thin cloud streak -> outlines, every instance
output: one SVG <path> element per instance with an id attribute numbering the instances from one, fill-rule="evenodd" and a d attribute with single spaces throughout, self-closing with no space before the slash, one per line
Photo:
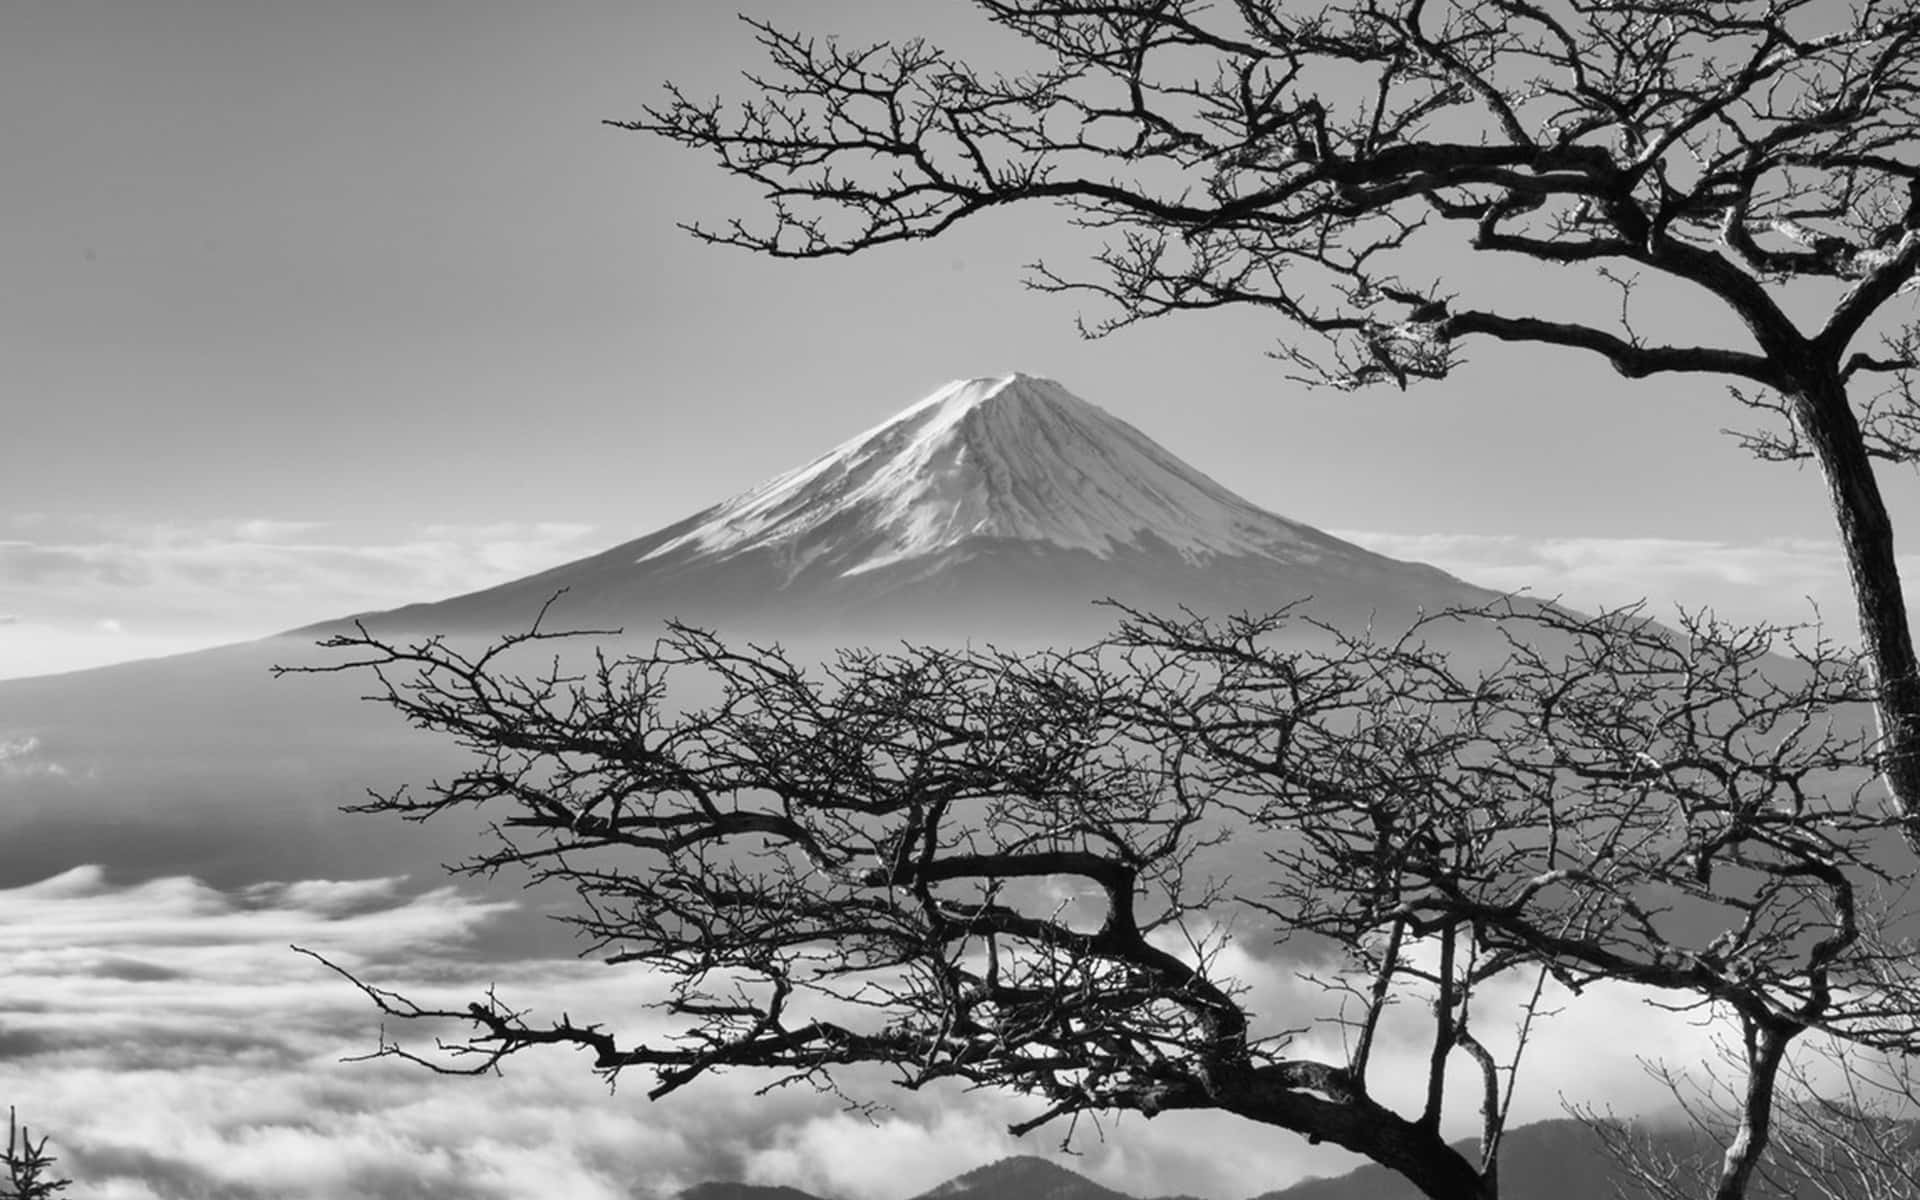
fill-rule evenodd
<path id="1" fill-rule="evenodd" d="M 598 551 L 617 537 L 588 523 L 560 522 L 420 523 L 397 537 L 363 538 L 342 524 L 251 518 L 152 524 L 100 518 L 76 523 L 30 514 L 9 520 L 0 545 L 0 679 L 69 670 L 246 640 L 335 616 L 450 596 L 506 581 Z M 1336 534 L 1393 557 L 1431 563 L 1483 587 L 1532 593 L 1588 610 L 1649 600 L 1657 614 L 1708 605 L 1730 620 L 1798 622 L 1820 619 L 1844 638 L 1856 630 L 1843 562 L 1831 541 L 1783 537 L 1754 543 L 1646 537 L 1525 537 L 1516 535 L 1345 530 Z"/>
<path id="2" fill-rule="evenodd" d="M 383 538 L 361 537 L 351 528 L 327 523 L 256 519 L 145 523 L 104 518 L 58 522 L 32 517 L 12 520 L 0 536 L 0 679 L 70 670 L 247 640 L 333 617 L 458 594 L 516 578 L 601 549 L 594 525 L 568 522 L 422 524 Z"/>
<path id="3" fill-rule="evenodd" d="M 1649 601 L 1656 616 L 1705 606 L 1734 621 L 1796 623 L 1820 620 L 1836 633 L 1850 639 L 1858 632 L 1845 567 L 1837 545 L 1823 539 L 1790 538 L 1745 542 L 1646 537 L 1570 537 L 1530 538 L 1511 535 L 1460 533 L 1408 533 L 1344 530 L 1337 535 L 1388 556 L 1427 562 L 1478 585 L 1505 591 L 1523 591 L 1588 610 Z M 1920 557 L 1902 560 L 1903 571 L 1920 570 Z"/>

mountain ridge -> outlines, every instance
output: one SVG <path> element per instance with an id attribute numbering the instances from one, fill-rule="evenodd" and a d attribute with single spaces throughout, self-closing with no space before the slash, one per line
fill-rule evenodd
<path id="1" fill-rule="evenodd" d="M 1623 1173 L 1593 1129 L 1578 1119 L 1557 1117 L 1509 1129 L 1503 1141 L 1500 1173 L 1502 1194 L 1523 1200 L 1552 1195 L 1555 1200 L 1619 1200 Z M 1142 1200 L 1132 1194 L 1112 1189 L 1043 1157 L 1019 1154 L 987 1163 L 903 1200 Z M 1370 1162 L 1340 1175 L 1303 1179 L 1279 1189 L 1258 1194 L 1249 1200 L 1422 1200 L 1419 1190 L 1401 1176 Z M 1691 1126 L 1639 1126 L 1654 1155 L 1680 1162 L 1691 1160 L 1712 1165 L 1720 1149 Z M 833 1200 L 790 1188 L 740 1184 L 702 1184 L 678 1193 L 676 1200 Z M 1769 1180 L 1760 1182 L 1754 1200 L 1783 1200 L 1787 1194 Z M 1468 1139 L 1455 1147 L 1471 1156 L 1478 1144 Z M 1154 1197 L 1154 1200 L 1196 1200 L 1190 1196 Z"/>

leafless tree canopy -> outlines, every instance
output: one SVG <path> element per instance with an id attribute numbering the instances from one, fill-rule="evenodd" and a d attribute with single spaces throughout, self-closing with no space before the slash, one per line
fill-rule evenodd
<path id="1" fill-rule="evenodd" d="M 768 221 L 693 227 L 701 236 L 782 256 L 821 256 L 934 235 L 984 209 L 1033 198 L 1062 201 L 1084 222 L 1115 231 L 1104 283 L 1073 284 L 1043 267 L 1045 285 L 1090 287 L 1117 304 L 1119 324 L 1176 309 L 1245 302 L 1268 306 L 1331 340 L 1331 359 L 1291 352 L 1346 382 L 1444 373 L 1466 335 L 1555 343 L 1600 353 L 1625 375 L 1712 369 L 1771 384 L 1782 378 L 1775 355 L 1808 351 L 1768 289 L 1815 275 L 1855 284 L 1816 341 L 1836 364 L 1864 323 L 1920 267 L 1920 167 L 1912 156 L 1919 21 L 1904 5 L 1872 0 L 1840 18 L 1810 0 L 1458 4 L 1400 0 L 1328 5 L 1180 0 L 972 0 L 977 8 L 1055 61 L 1021 76 L 982 72 L 925 43 L 857 45 L 754 25 L 774 68 L 738 108 L 682 95 L 625 124 L 715 152 L 725 168 L 761 184 L 772 203 Z M 1456 311 L 1406 248 L 1419 228 L 1456 225 L 1468 246 L 1554 261 L 1650 269 L 1680 277 L 1735 309 L 1759 349 L 1651 345 L 1586 325 L 1534 319 L 1534 296 L 1516 312 Z"/>
<path id="2" fill-rule="evenodd" d="M 1920 14 L 1905 0 L 1607 0 L 969 0 L 1042 64 L 1027 73 L 990 72 L 921 41 L 862 45 L 754 23 L 769 65 L 739 103 L 701 100 L 669 86 L 668 101 L 621 125 L 699 148 L 765 194 L 763 215 L 689 226 L 700 237 L 781 257 L 820 257 L 938 236 L 969 216 L 1016 203 L 1052 202 L 1106 237 L 1090 273 L 1036 263 L 1039 288 L 1093 292 L 1110 304 L 1095 333 L 1176 311 L 1248 304 L 1274 313 L 1287 326 L 1281 352 L 1313 377 L 1344 386 L 1445 376 L 1474 339 L 1542 344 L 1595 355 L 1630 379 L 1679 372 L 1725 376 L 1746 404 L 1778 416 L 1748 440 L 1765 457 L 1815 459 L 1828 480 L 1879 695 L 1887 783 L 1902 804 L 1920 814 L 1920 678 L 1874 459 L 1915 460 L 1913 285 L 1920 268 Z M 1494 306 L 1462 301 L 1436 262 L 1458 262 L 1460 249 L 1574 268 L 1629 288 L 1656 285 L 1729 316 L 1745 336 L 1729 344 L 1697 344 L 1641 334 L 1625 316 L 1536 292 Z"/>
<path id="3" fill-rule="evenodd" d="M 1543 996 L 1621 985 L 1722 1014 L 1737 1032 L 1723 1159 L 1692 1194 L 1746 1197 L 1778 1120 L 1801 1121 L 1788 1047 L 1809 1036 L 1895 1060 L 1919 1048 L 1900 883 L 1920 808 L 1920 681 L 1876 462 L 1916 459 L 1911 297 L 1920 267 L 1920 10 L 1887 0 L 1411 0 L 969 0 L 1015 39 L 1032 70 L 994 73 L 920 41 L 865 45 L 753 25 L 768 61 L 736 103 L 676 91 L 626 126 L 697 148 L 765 195 L 763 212 L 691 228 L 700 237 L 781 257 L 821 257 L 938 236 L 969 216 L 1027 201 L 1056 204 L 1105 243 L 1088 270 L 1036 263 L 1036 285 L 1101 298 L 1094 334 L 1178 310 L 1249 304 L 1279 317 L 1294 367 L 1340 387 L 1444 377 L 1469 345 L 1523 341 L 1596 356 L 1626 377 L 1716 374 L 1774 420 L 1748 440 L 1758 454 L 1815 460 L 1826 478 L 1862 621 L 1864 657 L 1695 619 L 1676 635 L 1623 612 L 1586 620 L 1532 607 L 1496 614 L 1512 645 L 1494 670 L 1468 672 L 1422 642 L 1451 616 L 1388 643 L 1318 631 L 1318 649 L 1281 648 L 1297 616 L 1218 622 L 1133 615 L 1112 638 L 1080 651 L 1022 655 L 925 649 L 846 653 L 821 670 L 683 626 L 639 656 L 522 676 L 512 667 L 550 639 L 537 630 L 482 655 L 360 634 L 335 639 L 409 720 L 468 744 L 474 764 L 452 780 L 368 806 L 421 820 L 455 806 L 494 812 L 498 837 L 466 869 L 522 868 L 580 892 L 579 927 L 603 953 L 671 980 L 664 1039 L 485 1003 L 439 1011 L 360 982 L 387 1013 L 461 1025 L 468 1035 L 423 1058 L 442 1070 L 484 1070 L 540 1044 L 586 1048 L 604 1071 L 651 1070 L 660 1095 L 714 1070 L 748 1066 L 828 1085 L 847 1065 L 887 1065 L 907 1087 L 954 1079 L 1032 1095 L 1035 1123 L 1107 1112 L 1213 1108 L 1345 1146 L 1400 1172 L 1437 1200 L 1491 1200 L 1515 1073 Z M 1624 289 L 1659 286 L 1732 318 L 1726 345 L 1650 336 L 1571 290 L 1489 304 L 1437 274 L 1474 251 L 1582 271 Z M 1342 959 L 1329 979 L 1344 1050 L 1315 1056 L 1295 1034 L 1330 1011 L 1261 1011 L 1222 966 L 1220 913 L 1242 913 L 1241 929 Z M 1382 1024 L 1422 1014 L 1430 1052 L 1418 1101 L 1383 1100 Z M 1485 1115 L 1481 1155 L 1470 1161 L 1439 1130 L 1448 1095 L 1469 1096 Z M 1488 997 L 1518 978 L 1535 1000 L 1506 1013 Z"/>
<path id="4" fill-rule="evenodd" d="M 1511 650 L 1491 672 L 1459 672 L 1424 636 L 1486 613 L 1439 616 L 1390 644 L 1316 629 L 1319 649 L 1282 648 L 1295 615 L 1218 622 L 1133 615 L 1107 640 L 1077 652 L 848 651 L 818 669 L 680 625 L 645 654 L 523 676 L 509 668 L 551 639 L 537 630 L 473 655 L 436 640 L 401 646 L 364 631 L 332 640 L 411 723 L 455 737 L 475 753 L 469 769 L 424 791 L 378 796 L 367 808 L 420 820 L 459 806 L 491 812 L 498 838 L 462 868 L 479 874 L 520 867 L 579 893 L 578 927 L 612 963 L 640 964 L 671 979 L 672 1037 L 636 1041 L 618 1029 L 518 1012 L 497 996 L 462 1010 L 434 1010 L 361 982 L 387 1013 L 468 1025 L 472 1036 L 418 1057 L 439 1069 L 480 1071 L 535 1045 L 581 1046 L 603 1071 L 651 1070 L 660 1097 L 711 1071 L 750 1066 L 828 1086 L 847 1064 L 885 1064 L 908 1088 L 951 1079 L 1035 1096 L 1033 1125 L 1088 1114 L 1214 1108 L 1344 1146 L 1400 1171 L 1437 1199 L 1494 1197 L 1499 1137 L 1540 989 L 1636 984 L 1679 1006 L 1715 1006 L 1749 1034 L 1759 1136 L 1731 1146 L 1721 1196 L 1740 1196 L 1763 1144 L 1773 1078 L 1788 1042 L 1807 1030 L 1900 1053 L 1914 1047 L 1902 947 L 1879 935 L 1891 817 L 1858 800 L 1871 778 L 1872 735 L 1844 722 L 1873 692 L 1856 660 L 1816 641 L 1785 664 L 1781 631 L 1734 631 L 1700 620 L 1679 637 L 1626 611 L 1588 620 L 1532 608 L 1498 613 Z M 1220 961 L 1225 914 L 1238 912 L 1242 936 L 1343 956 L 1332 987 L 1346 1051 L 1332 1059 L 1300 1054 L 1292 1036 L 1333 1011 L 1255 1011 Z M 1377 1097 L 1376 1038 L 1387 1012 L 1425 1014 L 1431 1048 L 1424 1101 L 1404 1111 Z M 1455 1092 L 1481 1106 L 1486 1154 L 1469 1162 L 1440 1135 L 1441 1108 Z M 1475 999 L 1517 979 L 1536 996 L 1516 1014 Z M 690 688 L 712 702 L 678 708 Z"/>

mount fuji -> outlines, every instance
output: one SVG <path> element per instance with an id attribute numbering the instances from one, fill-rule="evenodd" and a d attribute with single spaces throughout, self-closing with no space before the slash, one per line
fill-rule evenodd
<path id="1" fill-rule="evenodd" d="M 1388 559 L 1252 504 L 1059 384 L 1018 374 L 956 382 L 801 467 L 635 541 L 490 589 L 359 617 L 382 635 L 484 637 L 527 630 L 550 598 L 565 589 L 545 629 L 615 629 L 644 641 L 670 616 L 715 629 L 725 639 L 773 638 L 804 659 L 843 645 L 988 640 L 1007 647 L 1087 643 L 1113 630 L 1117 615 L 1094 604 L 1105 597 L 1154 611 L 1264 612 L 1308 596 L 1312 613 L 1340 626 L 1403 627 L 1417 610 L 1485 603 L 1495 596 L 1430 567 Z M 378 706 L 357 703 L 364 681 L 342 674 L 273 681 L 271 665 L 327 661 L 313 641 L 348 626 L 346 617 L 266 640 L 75 673 L 0 682 L 0 882 L 25 882 L 84 861 L 137 877 L 184 872 L 225 884 L 367 872 L 435 877 L 449 828 L 381 828 L 341 818 L 335 807 L 361 799 L 367 786 L 421 776 L 457 762 L 455 748 L 425 741 Z"/>
<path id="2" fill-rule="evenodd" d="M 443 632 L 503 632 L 525 628 L 544 602 L 564 590 L 555 620 L 628 626 L 665 616 L 727 627 L 834 632 L 1012 634 L 1110 625 L 1091 604 L 1106 597 L 1143 608 L 1185 606 L 1204 611 L 1264 611 L 1307 597 L 1315 614 L 1337 621 L 1488 601 L 1494 595 L 1428 566 L 1390 559 L 1249 503 L 1136 429 L 1051 380 L 1017 374 L 956 381 L 806 464 L 660 530 L 598 554 L 480 592 L 360 617 L 375 627 Z"/>

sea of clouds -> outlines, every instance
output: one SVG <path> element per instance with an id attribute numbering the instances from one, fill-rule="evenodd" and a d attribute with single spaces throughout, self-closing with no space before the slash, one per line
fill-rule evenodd
<path id="1" fill-rule="evenodd" d="M 629 1039 L 661 1033 L 660 984 L 643 972 L 576 958 L 484 958 L 484 930 L 512 906 L 443 887 L 418 890 L 398 878 L 270 883 L 220 890 L 185 876 L 118 883 L 96 867 L 82 867 L 0 894 L 0 958 L 10 965 L 0 996 L 0 1099 L 50 1135 L 62 1169 L 99 1200 L 288 1197 L 661 1197 L 708 1178 L 786 1184 L 846 1200 L 899 1200 L 1006 1154 L 1041 1153 L 1135 1196 L 1182 1193 L 1241 1200 L 1308 1175 L 1338 1173 L 1352 1164 L 1343 1153 L 1232 1118 L 1191 1113 L 1082 1126 L 1063 1156 L 1057 1126 L 1014 1140 L 1005 1126 L 1038 1110 L 1030 1099 L 946 1087 L 906 1093 L 875 1072 L 846 1076 L 848 1093 L 889 1106 L 869 1117 L 802 1086 L 762 1091 L 771 1077 L 744 1072 L 708 1080 L 653 1104 L 647 1076 L 632 1072 L 610 1089 L 581 1054 L 559 1049 L 519 1055 L 498 1075 L 450 1079 L 397 1060 L 342 1062 L 377 1045 L 381 1019 L 358 989 L 290 946 L 306 946 L 370 981 L 424 1000 L 463 1004 L 492 986 L 515 1007 L 603 1022 Z M 1522 1120 L 1562 1115 L 1561 1096 L 1647 1112 L 1665 1099 L 1633 1057 L 1698 1059 L 1708 1034 L 1620 990 L 1591 994 L 1538 1028 L 1517 1106 Z M 1250 987 L 1249 1001 L 1275 1029 L 1326 1007 L 1326 993 L 1291 966 L 1229 946 L 1219 964 Z M 1426 1051 L 1417 1019 L 1389 1029 L 1379 1076 L 1390 1098 L 1415 1103 Z M 1479 1002 L 1484 1038 L 1519 1010 L 1532 982 L 1519 978 Z M 1301 1052 L 1336 1052 L 1337 1031 L 1324 1027 L 1297 1040 Z M 433 1030 L 390 1026 L 387 1035 L 427 1051 Z M 1450 1124 L 1472 1133 L 1469 1103 Z"/>

